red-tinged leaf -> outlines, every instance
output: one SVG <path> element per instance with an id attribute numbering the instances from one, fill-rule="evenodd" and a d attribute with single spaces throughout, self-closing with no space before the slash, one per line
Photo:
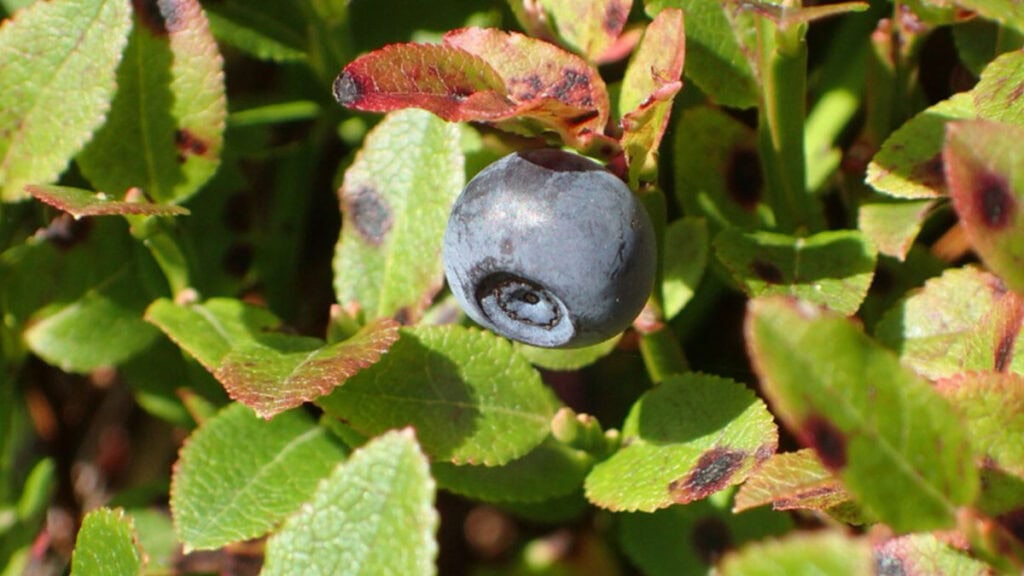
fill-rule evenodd
<path id="1" fill-rule="evenodd" d="M 838 479 L 825 468 L 810 449 L 803 449 L 796 452 L 775 454 L 750 476 L 737 493 L 733 509 L 736 513 L 770 503 L 775 510 L 806 509 L 825 511 L 850 502 L 850 497 Z"/>
<path id="2" fill-rule="evenodd" d="M 538 123 L 541 127 L 558 132 L 568 144 L 579 147 L 585 146 L 593 134 L 601 134 L 609 116 L 609 100 L 605 84 L 594 68 L 581 58 L 548 43 L 521 34 L 481 28 L 466 28 L 450 32 L 444 36 L 444 45 L 459 48 L 478 56 L 491 65 L 503 79 L 508 95 L 519 107 L 510 117 Z"/>
<path id="3" fill-rule="evenodd" d="M 294 350 L 294 336 L 282 334 L 267 334 L 257 340 L 243 343 L 233 348 L 221 361 L 214 373 L 232 398 L 250 407 L 259 415 L 268 419 L 279 413 L 326 394 L 363 369 L 373 365 L 398 338 L 398 324 L 389 319 L 382 319 L 366 326 L 350 339 L 310 350 Z"/>
<path id="4" fill-rule="evenodd" d="M 144 201 L 122 201 L 114 200 L 102 193 L 97 194 L 83 189 L 52 185 L 27 185 L 25 190 L 38 200 L 70 214 L 75 217 L 114 215 L 147 215 L 170 216 L 190 214 L 188 210 L 179 206 L 155 204 Z M 142 196 L 137 193 L 133 195 L 129 192 L 133 196 Z"/>
<path id="5" fill-rule="evenodd" d="M 334 82 L 333 93 L 339 103 L 355 110 L 385 112 L 408 108 L 423 108 L 449 121 L 488 120 L 507 118 L 514 112 L 515 104 L 508 99 L 504 81 L 486 61 L 455 46 L 416 44 L 396 44 L 390 45 L 359 58 L 347 65 Z"/>
<path id="6" fill-rule="evenodd" d="M 1008 286 L 1019 293 L 1024 293 L 1024 212 L 1019 208 L 1024 196 L 1024 154 L 1020 144 L 1024 139 L 1024 128 L 1007 124 L 983 120 L 953 122 L 947 127 L 943 158 L 946 179 L 956 212 L 974 249 L 989 268 L 1002 277 Z"/>
<path id="7" fill-rule="evenodd" d="M 611 46 L 619 37 L 627 21 L 632 5 L 632 0 L 541 0 L 542 11 L 522 8 L 519 13 L 534 17 L 534 21 L 543 27 L 545 21 L 552 25 L 555 33 L 562 43 L 593 62 L 600 62 Z M 535 2 L 517 2 L 512 4 L 529 5 Z"/>
<path id="8" fill-rule="evenodd" d="M 988 468 L 995 468 L 1024 477 L 1024 376 L 1011 373 L 987 373 L 979 372 L 962 374 L 936 382 L 936 388 L 964 417 L 976 456 Z"/>
<path id="9" fill-rule="evenodd" d="M 625 73 L 619 103 L 619 109 L 622 116 L 623 144 L 629 168 L 630 180 L 635 183 L 643 167 L 656 161 L 657 151 L 667 126 L 674 96 L 682 87 L 681 77 L 685 59 L 685 32 L 683 11 L 675 8 L 667 8 L 658 13 L 646 30 L 635 55 Z"/>
<path id="10" fill-rule="evenodd" d="M 971 557 L 966 550 L 960 550 L 945 542 L 933 534 L 922 533 L 896 537 L 877 544 L 873 547 L 874 563 L 878 574 L 893 574 L 947 576 L 985 576 L 993 573 L 991 567 L 984 563 Z"/>

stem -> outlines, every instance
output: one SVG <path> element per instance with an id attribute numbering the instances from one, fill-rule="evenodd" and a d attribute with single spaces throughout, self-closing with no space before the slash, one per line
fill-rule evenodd
<path id="1" fill-rule="evenodd" d="M 180 293 L 191 287 L 189 267 L 188 261 L 177 241 L 172 235 L 166 224 L 158 217 L 129 217 L 131 234 L 143 243 L 152 255 L 166 278 L 173 297 L 177 297 Z"/>
<path id="2" fill-rule="evenodd" d="M 689 365 L 681 346 L 672 329 L 666 325 L 663 325 L 653 331 L 642 333 L 640 340 L 640 350 L 647 372 L 655 384 L 659 383 L 669 376 L 689 372 Z"/>
<path id="3" fill-rule="evenodd" d="M 804 154 L 804 124 L 806 113 L 806 85 L 807 47 L 804 38 L 806 24 L 780 24 L 767 17 L 760 17 L 758 22 L 759 68 L 762 85 L 762 101 L 759 110 L 759 145 L 769 200 L 775 214 L 777 226 L 784 232 L 814 231 L 823 228 L 823 217 L 819 205 L 806 193 L 806 170 Z"/>

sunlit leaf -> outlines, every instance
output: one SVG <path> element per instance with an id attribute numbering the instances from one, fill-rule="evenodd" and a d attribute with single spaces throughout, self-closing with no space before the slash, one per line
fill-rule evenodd
<path id="1" fill-rule="evenodd" d="M 388 115 L 367 137 L 355 161 L 347 171 L 339 193 L 344 221 L 334 260 L 334 285 L 339 303 L 346 309 L 368 320 L 400 314 L 413 321 L 418 319 L 443 281 L 441 246 L 450 208 L 464 184 L 464 164 L 458 128 L 420 110 L 409 110 Z"/>
<path id="2" fill-rule="evenodd" d="M 154 3 L 135 2 L 135 24 L 117 74 L 118 88 L 105 125 L 77 158 L 79 166 L 95 188 L 112 193 L 137 187 L 157 202 L 182 202 L 197 191 L 214 173 L 219 165 L 226 114 L 222 59 L 198 0 L 168 0 Z"/>
<path id="3" fill-rule="evenodd" d="M 326 394 L 355 374 L 376 362 L 397 338 L 397 325 L 388 319 L 369 324 L 347 340 L 330 344 L 317 339 L 278 332 L 280 322 L 270 312 L 229 299 L 215 299 L 202 304 L 178 306 L 167 300 L 156 301 L 147 311 L 146 318 L 207 368 L 224 386 L 229 395 L 266 418 Z"/>
<path id="4" fill-rule="evenodd" d="M 876 260 L 875 248 L 859 232 L 846 230 L 824 232 L 805 238 L 794 237 L 768 232 L 743 232 L 731 227 L 719 234 L 714 243 L 716 254 L 742 288 L 751 296 L 778 295 L 792 295 L 823 305 L 847 315 L 854 314 L 866 295 L 873 277 Z"/>
<path id="5" fill-rule="evenodd" d="M 661 11 L 647 27 L 625 73 L 618 102 L 623 132 L 622 141 L 629 169 L 630 181 L 635 184 L 646 165 L 656 163 L 658 149 L 668 123 L 674 97 L 682 87 L 681 77 L 685 58 L 685 35 L 683 11 L 670 8 Z"/>
<path id="6" fill-rule="evenodd" d="M 1024 373 L 1024 339 L 1019 337 L 1024 314 L 1024 302 L 997 277 L 974 266 L 947 270 L 940 276 L 929 280 L 920 290 L 913 292 L 883 316 L 876 329 L 877 339 L 899 353 L 903 363 L 925 377 L 936 379 L 976 370 L 1013 371 Z"/>
<path id="7" fill-rule="evenodd" d="M 946 145 L 943 152 L 947 180 L 955 209 L 968 238 L 975 250 L 990 269 L 999 275 L 1011 289 L 1024 294 L 1024 211 L 1020 206 L 1024 201 L 1024 150 L 1018 144 L 1024 140 L 1024 127 L 980 120 L 950 124 L 947 129 Z"/>
<path id="8" fill-rule="evenodd" d="M 75 217 L 113 215 L 151 215 L 168 216 L 189 214 L 188 210 L 180 206 L 150 203 L 143 201 L 115 201 L 103 193 L 95 193 L 77 188 L 61 186 L 27 185 L 24 189 L 38 200 L 68 213 Z"/>
<path id="9" fill-rule="evenodd" d="M 902 366 L 894 354 L 870 340 L 849 320 L 806 303 L 778 297 L 753 300 L 748 309 L 745 331 L 754 368 L 776 414 L 805 446 L 813 448 L 824 465 L 838 476 L 848 490 L 873 514 L 899 532 L 952 526 L 958 506 L 972 502 L 978 492 L 978 478 L 971 456 L 969 439 L 953 408 L 925 381 Z"/>
<path id="10" fill-rule="evenodd" d="M 508 341 L 487 332 L 449 325 L 404 327 L 400 338 L 374 366 L 362 372 L 319 401 L 324 410 L 369 437 L 395 428 L 412 425 L 423 449 L 433 460 L 448 460 L 456 464 L 501 465 L 525 455 L 541 443 L 548 434 L 557 403 L 550 390 L 543 386 L 537 373 L 514 349 Z"/>
<path id="11" fill-rule="evenodd" d="M 678 503 L 682 504 L 700 500 L 744 480 L 752 469 L 774 452 L 778 444 L 777 430 L 765 405 L 743 386 L 730 380 L 706 375 L 691 374 L 666 378 L 654 389 L 646 393 L 633 407 L 623 427 L 623 447 L 609 458 L 597 464 L 587 478 L 585 486 L 587 498 L 597 506 L 616 511 L 652 511 Z"/>
<path id="12" fill-rule="evenodd" d="M 180 539 L 189 549 L 214 549 L 228 544 L 261 536 L 299 508 L 315 491 L 320 480 L 326 477 L 345 456 L 346 450 L 306 415 L 297 411 L 284 412 L 268 422 L 260 418 L 244 405 L 232 404 L 203 425 L 189 438 L 174 469 L 171 500 L 175 528 Z"/>
<path id="13" fill-rule="evenodd" d="M 411 429 L 386 433 L 358 450 L 320 485 L 311 500 L 285 522 L 280 530 L 268 540 L 262 575 L 293 574 L 300 565 L 303 573 L 313 576 L 335 576 L 377 574 L 431 575 L 437 571 L 434 563 L 438 548 L 434 536 L 439 523 L 438 512 L 433 508 L 434 486 L 426 459 L 418 447 Z"/>
<path id="14" fill-rule="evenodd" d="M 141 573 L 144 563 L 144 555 L 137 545 L 132 520 L 119 509 L 100 508 L 86 515 L 76 539 L 71 565 L 71 573 L 75 576 L 136 576 Z"/>
<path id="15" fill-rule="evenodd" d="M 128 0 L 81 0 L 74 2 L 36 2 L 0 27 L 0 82 L 0 94 L 0 200 L 9 201 L 25 198 L 22 186 L 29 183 L 53 183 L 103 121 L 116 88 L 115 73 L 131 27 L 130 4 Z"/>
<path id="16" fill-rule="evenodd" d="M 719 566 L 721 576 L 772 576 L 784 574 L 788 576 L 862 576 L 876 573 L 869 542 L 865 539 L 854 538 L 837 531 L 825 531 L 814 533 L 793 533 L 782 539 L 764 541 L 748 545 L 737 552 L 727 555 Z"/>

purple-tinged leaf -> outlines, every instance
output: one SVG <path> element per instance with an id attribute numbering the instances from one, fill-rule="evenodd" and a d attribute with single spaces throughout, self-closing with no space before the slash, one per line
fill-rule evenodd
<path id="1" fill-rule="evenodd" d="M 144 200 L 140 194 L 129 191 L 129 196 L 134 196 L 137 201 L 125 200 L 121 201 L 112 199 L 103 193 L 95 193 L 77 188 L 52 185 L 27 185 L 26 191 L 40 201 L 68 213 L 77 218 L 85 216 L 132 215 L 167 216 L 185 215 L 191 213 L 185 208 L 176 205 L 154 204 Z"/>
<path id="2" fill-rule="evenodd" d="M 685 33 L 683 13 L 680 9 L 670 8 L 661 11 L 648 26 L 624 76 L 619 102 L 619 108 L 623 133 L 622 140 L 629 169 L 630 181 L 635 184 L 645 166 L 657 164 L 657 152 L 668 123 L 674 97 L 682 87 L 681 79 L 685 58 Z"/>
<path id="3" fill-rule="evenodd" d="M 1019 293 L 1024 294 L 1024 210 L 1020 207 L 1024 199 L 1024 151 L 1019 144 L 1024 141 L 1024 127 L 979 120 L 952 124 L 947 127 L 946 142 L 943 153 L 947 181 L 955 210 L 974 249 L 990 269 L 1001 276 L 1008 286 Z"/>
<path id="4" fill-rule="evenodd" d="M 599 62 L 619 37 L 625 27 L 632 5 L 632 0 L 546 0 L 534 1 L 512 0 L 511 4 L 525 29 L 537 32 L 530 35 L 543 37 L 550 27 L 565 46 L 584 56 L 591 62 Z"/>

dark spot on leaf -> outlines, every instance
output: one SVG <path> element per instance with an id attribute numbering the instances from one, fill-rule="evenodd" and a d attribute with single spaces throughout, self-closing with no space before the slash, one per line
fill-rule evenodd
<path id="1" fill-rule="evenodd" d="M 222 265 L 225 271 L 230 275 L 237 278 L 243 277 L 249 270 L 253 261 L 253 247 L 247 242 L 239 242 L 230 246 L 224 255 L 222 261 Z"/>
<path id="2" fill-rule="evenodd" d="M 574 172 L 597 171 L 604 170 L 599 164 L 581 156 L 567 155 L 559 150 L 547 148 L 526 150 L 519 153 L 520 157 L 536 165 L 561 172 Z"/>
<path id="3" fill-rule="evenodd" d="M 345 211 L 351 223 L 359 234 L 369 243 L 376 246 L 382 243 L 390 229 L 392 224 L 392 217 L 391 212 L 384 198 L 375 190 L 369 187 L 363 187 L 357 189 L 350 194 L 345 194 Z"/>
<path id="4" fill-rule="evenodd" d="M 763 175 L 759 159 L 756 150 L 749 148 L 737 148 L 731 155 L 725 165 L 725 175 L 727 192 L 732 199 L 743 208 L 747 210 L 753 210 L 761 200 L 763 185 Z"/>
<path id="5" fill-rule="evenodd" d="M 69 250 L 79 243 L 85 241 L 88 237 L 92 227 L 92 220 L 88 218 L 76 219 L 65 212 L 55 217 L 47 227 L 39 231 L 38 236 L 50 242 L 57 248 L 61 250 Z"/>
<path id="6" fill-rule="evenodd" d="M 1000 515 L 996 518 L 1000 525 L 1018 540 L 1024 543 L 1024 508 L 1018 508 Z"/>
<path id="7" fill-rule="evenodd" d="M 565 69 L 563 73 L 562 79 L 551 88 L 551 95 L 560 101 L 574 104 L 579 106 L 588 107 L 593 104 L 591 90 L 591 86 L 589 77 L 586 73 L 571 69 Z"/>
<path id="8" fill-rule="evenodd" d="M 133 8 L 141 23 L 155 35 L 161 36 L 180 31 L 185 25 L 185 8 L 181 0 L 132 0 Z"/>
<path id="9" fill-rule="evenodd" d="M 588 122 L 598 117 L 600 112 L 596 110 L 592 110 L 570 118 L 567 121 L 570 126 L 577 126 Z"/>
<path id="10" fill-rule="evenodd" d="M 847 457 L 846 450 L 846 438 L 833 424 L 821 416 L 811 415 L 801 425 L 801 437 L 805 444 L 814 449 L 824 465 L 832 470 L 839 470 L 845 466 Z"/>
<path id="11" fill-rule="evenodd" d="M 179 162 L 183 162 L 193 155 L 200 156 L 206 154 L 208 150 L 208 143 L 197 137 L 187 129 L 179 129 L 174 133 L 175 145 L 178 151 L 178 158 Z"/>
<path id="12" fill-rule="evenodd" d="M 755 276 L 770 284 L 781 284 L 784 279 L 781 270 L 772 263 L 755 259 L 750 265 L 751 270 Z"/>
<path id="13" fill-rule="evenodd" d="M 508 88 L 509 94 L 513 99 L 524 102 L 533 100 L 541 96 L 544 89 L 544 83 L 538 75 L 534 74 L 521 78 L 510 78 L 508 81 Z"/>
<path id="14" fill-rule="evenodd" d="M 837 493 L 838 489 L 832 486 L 821 486 L 801 491 L 792 497 L 785 497 L 775 498 L 772 502 L 773 509 L 780 510 L 784 510 L 800 508 L 806 508 L 806 500 L 832 495 Z"/>
<path id="15" fill-rule="evenodd" d="M 885 551 L 877 552 L 874 560 L 875 568 L 875 574 L 878 576 L 906 576 L 907 573 L 903 563 L 903 559 L 898 556 Z"/>
<path id="16" fill-rule="evenodd" d="M 944 189 L 945 185 L 944 165 L 941 153 L 938 153 L 926 161 L 914 166 L 911 171 L 911 179 L 931 188 L 938 189 Z"/>
<path id="17" fill-rule="evenodd" d="M 691 538 L 692 544 L 696 552 L 703 562 L 708 565 L 715 565 L 722 556 L 733 547 L 732 535 L 728 525 L 720 518 L 713 516 L 708 516 L 694 522 Z"/>
<path id="18" fill-rule="evenodd" d="M 1009 225 L 1015 213 L 1016 203 L 1014 198 L 1005 179 L 998 175 L 987 171 L 978 171 L 973 182 L 972 196 L 976 204 L 977 210 L 982 219 L 984 225 L 993 229 L 999 229 Z"/>
<path id="19" fill-rule="evenodd" d="M 720 447 L 716 447 L 705 452 L 701 457 L 696 466 L 685 479 L 673 481 L 668 487 L 673 500 L 679 503 L 686 503 L 704 498 L 726 487 L 734 473 L 740 468 L 747 452 Z"/>
<path id="20" fill-rule="evenodd" d="M 362 99 L 365 93 L 365 88 L 357 77 L 347 71 L 342 71 L 333 83 L 332 91 L 335 98 L 340 104 L 347 107 L 355 105 L 358 101 Z"/>
<path id="21" fill-rule="evenodd" d="M 621 32 L 628 18 L 628 8 L 622 2 L 613 2 L 608 5 L 602 24 L 605 31 L 612 36 L 618 36 Z"/>

